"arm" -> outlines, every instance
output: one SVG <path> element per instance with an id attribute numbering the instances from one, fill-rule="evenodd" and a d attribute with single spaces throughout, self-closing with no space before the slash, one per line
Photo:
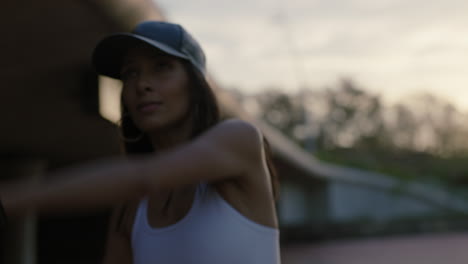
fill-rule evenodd
<path id="1" fill-rule="evenodd" d="M 41 211 L 63 211 L 81 209 L 90 209 L 108 207 L 120 203 L 128 198 L 137 196 L 142 194 L 142 189 L 138 180 L 132 178 L 135 169 L 133 164 L 139 162 L 120 158 L 116 158 L 103 161 L 91 163 L 70 169 L 65 169 L 54 173 L 48 176 L 49 180 L 35 184 L 13 183 L 6 186 L 3 183 L 0 189 L 1 199 L 7 215 L 11 217 L 24 214 L 31 209 L 35 209 Z"/>
<path id="2" fill-rule="evenodd" d="M 214 182 L 229 179 L 244 177 L 248 176 L 253 168 L 259 168 L 258 164 L 262 162 L 263 145 L 261 133 L 252 125 L 243 121 L 235 120 L 229 120 L 218 125 L 214 128 L 208 131 L 196 139 L 179 148 L 164 154 L 157 158 L 150 158 L 142 161 L 139 172 L 146 182 L 146 186 L 152 190 L 159 188 L 170 188 L 176 186 L 195 183 L 202 181 L 209 182 Z"/>
<path id="3" fill-rule="evenodd" d="M 60 172 L 55 178 L 59 180 L 48 183 L 37 184 L 33 186 L 19 186 L 0 191 L 6 212 L 11 215 L 20 214 L 31 208 L 35 208 L 42 211 L 47 210 L 65 210 L 69 209 L 107 207 L 122 201 L 135 198 L 160 188 L 166 188 L 203 181 L 217 181 L 245 175 L 247 171 L 261 160 L 261 136 L 258 130 L 248 123 L 237 120 L 229 120 L 221 123 L 190 142 L 160 155 L 151 155 L 131 160 L 123 159 L 116 159 L 92 164 Z"/>

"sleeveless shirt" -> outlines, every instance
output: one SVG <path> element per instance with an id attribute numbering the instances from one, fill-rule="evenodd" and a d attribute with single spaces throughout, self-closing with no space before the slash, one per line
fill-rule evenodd
<path id="1" fill-rule="evenodd" d="M 215 188 L 205 184 L 200 184 L 197 188 L 192 205 L 185 217 L 174 224 L 159 229 L 149 226 L 147 213 L 148 203 L 147 198 L 143 199 L 138 207 L 132 231 L 133 264 L 139 264 L 218 264 L 276 264 L 280 263 L 279 238 L 279 230 L 274 228 L 259 224 L 247 218 L 236 210 L 219 195 Z"/>

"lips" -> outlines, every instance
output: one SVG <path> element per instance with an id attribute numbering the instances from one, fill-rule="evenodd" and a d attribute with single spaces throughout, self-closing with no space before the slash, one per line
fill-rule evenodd
<path id="1" fill-rule="evenodd" d="M 159 109 L 162 104 L 161 102 L 144 102 L 139 104 L 138 103 L 137 108 L 138 112 L 143 113 L 151 113 Z"/>

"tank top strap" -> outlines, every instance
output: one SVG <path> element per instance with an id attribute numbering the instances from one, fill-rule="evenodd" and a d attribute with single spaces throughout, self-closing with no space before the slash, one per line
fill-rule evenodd
<path id="1" fill-rule="evenodd" d="M 205 196 L 207 192 L 210 187 L 208 183 L 202 182 L 201 182 L 197 185 L 196 194 L 195 198 L 201 198 Z"/>

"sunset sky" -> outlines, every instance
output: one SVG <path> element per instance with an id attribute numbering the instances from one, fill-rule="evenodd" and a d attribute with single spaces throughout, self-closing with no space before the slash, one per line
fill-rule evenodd
<path id="1" fill-rule="evenodd" d="M 207 55 L 209 71 L 221 85 L 228 88 L 235 87 L 247 93 L 255 92 L 270 86 L 280 87 L 292 92 L 303 84 L 318 90 L 336 84 L 340 77 L 350 77 L 369 92 L 381 94 L 388 101 L 395 101 L 421 91 L 426 91 L 448 99 L 464 110 L 468 110 L 468 1 L 462 0 L 307 0 L 200 0 L 196 1 L 174 0 L 157 0 L 156 2 L 164 11 L 169 20 L 180 23 L 200 41 Z"/>

